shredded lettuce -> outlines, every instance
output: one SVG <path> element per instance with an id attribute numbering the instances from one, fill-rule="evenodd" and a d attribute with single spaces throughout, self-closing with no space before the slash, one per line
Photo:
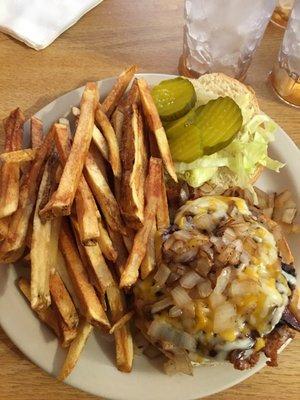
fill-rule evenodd
<path id="1" fill-rule="evenodd" d="M 187 181 L 190 186 L 197 187 L 210 180 L 218 185 L 222 185 L 226 184 L 226 175 L 228 180 L 235 181 L 228 183 L 232 185 L 233 183 L 243 188 L 251 188 L 251 179 L 254 175 L 259 165 L 278 172 L 284 165 L 280 162 L 272 159 L 268 156 L 268 144 L 274 140 L 274 133 L 276 129 L 276 124 L 267 116 L 262 113 L 251 118 L 243 127 L 241 131 L 235 139 L 225 148 L 211 155 L 202 157 L 191 163 L 176 163 L 176 170 L 179 177 Z"/>

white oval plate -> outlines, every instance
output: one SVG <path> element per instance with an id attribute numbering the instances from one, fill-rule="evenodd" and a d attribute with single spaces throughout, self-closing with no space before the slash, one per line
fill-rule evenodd
<path id="1" fill-rule="evenodd" d="M 201 366 L 194 369 L 194 376 L 188 376 L 181 374 L 170 377 L 161 372 L 160 366 L 142 356 L 135 356 L 133 371 L 129 374 L 119 372 L 115 366 L 113 341 L 96 332 L 90 338 L 75 369 L 66 382 L 85 391 L 106 398 L 120 400 L 189 400 L 204 397 L 228 388 L 244 380 L 262 368 L 265 364 L 264 359 L 255 367 L 249 371 L 237 371 L 229 364 L 222 364 L 214 366 Z M 34 363 L 50 374 L 57 375 L 65 354 L 65 350 L 61 349 L 52 333 L 39 322 L 18 290 L 15 283 L 17 276 L 27 274 L 26 268 L 19 265 L 7 267 L 0 264 L 0 324 L 10 338 L 23 353 Z M 270 156 L 287 163 L 281 174 L 265 171 L 259 181 L 259 186 L 265 190 L 277 191 L 288 188 L 292 191 L 296 201 L 300 205 L 300 183 L 298 175 L 300 170 L 300 154 L 298 149 L 286 133 L 278 127 L 275 140 L 270 147 Z M 78 105 L 83 88 L 78 88 L 60 97 L 45 107 L 36 114 L 43 122 L 46 130 L 60 117 L 69 115 L 71 106 Z M 152 85 L 173 76 L 158 74 L 140 74 Z M 105 96 L 111 88 L 115 80 L 111 78 L 99 82 L 101 97 Z M 300 261 L 300 249 L 292 239 L 291 246 L 296 259 Z M 28 123 L 25 130 L 27 145 L 29 141 L 28 128 Z M 300 277 L 299 263 L 297 267 Z"/>

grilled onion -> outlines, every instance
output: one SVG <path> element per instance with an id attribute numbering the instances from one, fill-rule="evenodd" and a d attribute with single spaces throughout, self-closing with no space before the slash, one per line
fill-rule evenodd
<path id="1" fill-rule="evenodd" d="M 192 300 L 190 296 L 188 294 L 185 289 L 180 286 L 178 286 L 171 290 L 171 295 L 174 301 L 175 305 L 176 305 L 181 308 L 185 308 L 187 305 L 187 304 L 192 302 Z"/>
<path id="2" fill-rule="evenodd" d="M 185 289 L 191 289 L 199 283 L 202 279 L 195 271 L 191 270 L 190 272 L 189 270 L 186 274 L 181 277 L 180 282 L 181 286 Z"/>
<path id="3" fill-rule="evenodd" d="M 155 339 L 166 341 L 171 343 L 180 349 L 185 349 L 191 351 L 196 351 L 197 343 L 196 339 L 191 335 L 184 331 L 179 331 L 181 330 L 176 329 L 169 324 L 160 320 L 156 319 L 151 322 L 148 331 L 148 335 Z"/>
<path id="4" fill-rule="evenodd" d="M 153 304 L 151 308 L 151 313 L 153 314 L 159 312 L 172 305 L 173 303 L 171 299 L 172 298 L 167 297 Z"/>

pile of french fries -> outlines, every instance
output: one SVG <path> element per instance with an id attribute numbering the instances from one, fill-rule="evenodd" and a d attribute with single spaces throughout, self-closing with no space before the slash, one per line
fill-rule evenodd
<path id="1" fill-rule="evenodd" d="M 30 269 L 30 281 L 23 278 L 18 279 L 18 285 L 37 317 L 49 327 L 58 338 L 61 345 L 68 348 L 67 355 L 58 378 L 64 380 L 75 366 L 89 336 L 93 329 L 99 329 L 114 336 L 117 368 L 125 372 L 131 372 L 133 360 L 133 343 L 129 323 L 134 314 L 128 301 L 130 291 L 140 275 L 144 280 L 153 270 L 157 261 L 156 240 L 159 230 L 169 227 L 169 216 L 164 179 L 165 170 L 176 181 L 176 176 L 166 136 L 147 83 L 144 79 L 134 79 L 137 68 L 133 66 L 123 72 L 117 79 L 112 89 L 103 102 L 99 103 L 99 91 L 96 83 L 90 82 L 86 84 L 79 107 L 70 104 L 76 121 L 74 132 L 71 132 L 69 121 L 64 118 L 59 119 L 44 136 L 42 121 L 33 116 L 30 121 L 31 148 L 22 149 L 24 116 L 19 108 L 13 111 L 4 121 L 5 143 L 4 153 L 0 155 L 0 262 L 7 264 L 22 260 Z"/>

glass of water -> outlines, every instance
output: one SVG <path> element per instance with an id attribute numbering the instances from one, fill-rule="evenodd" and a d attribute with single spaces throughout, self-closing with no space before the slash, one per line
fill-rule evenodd
<path id="1" fill-rule="evenodd" d="M 267 25 L 270 19 L 276 4 L 276 0 L 185 0 L 185 16 L 184 37 L 183 54 L 179 63 L 179 72 L 183 75 L 191 77 L 198 77 L 204 73 L 215 72 L 222 72 L 238 79 L 243 79 L 251 62 L 252 56 L 258 46 Z"/>
<path id="2" fill-rule="evenodd" d="M 290 16 L 288 25 L 284 36 L 282 45 L 279 54 L 277 62 L 276 62 L 270 75 L 270 82 L 276 94 L 285 102 L 296 107 L 300 107 L 300 0 L 295 0 L 295 4 Z"/>

